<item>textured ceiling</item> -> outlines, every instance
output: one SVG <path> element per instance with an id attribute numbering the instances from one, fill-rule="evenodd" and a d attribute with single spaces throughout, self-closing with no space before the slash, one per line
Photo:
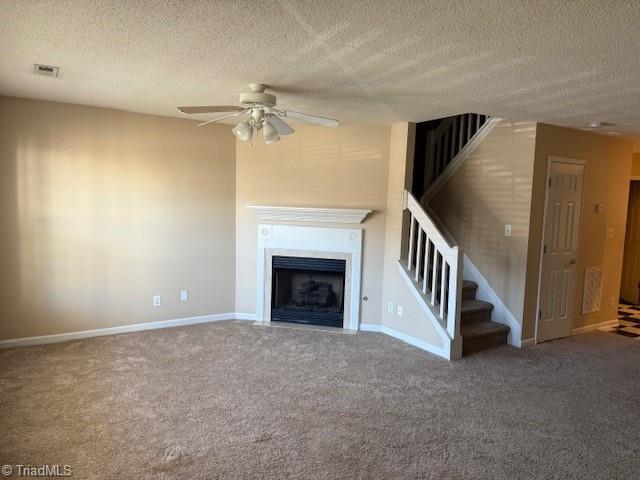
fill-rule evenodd
<path id="1" fill-rule="evenodd" d="M 176 1 L 130 0 L 2 0 L 0 6 L 0 94 L 93 105 L 177 117 L 176 105 L 234 104 L 248 82 L 272 84 L 280 105 L 296 110 L 338 118 L 345 123 L 382 123 L 424 120 L 469 111 L 584 128 L 592 119 L 615 124 L 611 129 L 631 136 L 640 137 L 640 2 L 636 0 L 494 0 L 378 0 Z M 34 62 L 61 66 L 60 79 L 42 78 L 32 73 Z"/>

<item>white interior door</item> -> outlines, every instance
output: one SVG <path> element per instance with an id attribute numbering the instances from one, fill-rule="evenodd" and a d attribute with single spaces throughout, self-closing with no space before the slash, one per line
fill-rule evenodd
<path id="1" fill-rule="evenodd" d="M 640 181 L 634 181 L 631 185 L 629 203 L 624 251 L 623 270 L 620 295 L 622 299 L 635 304 L 640 303 L 640 293 L 639 289 L 640 285 Z"/>
<path id="2" fill-rule="evenodd" d="M 576 265 L 578 250 L 584 170 L 584 165 L 567 161 L 550 160 L 544 226 L 544 242 L 538 307 L 539 306 L 536 340 L 540 342 L 570 336 L 574 311 L 574 295 L 576 283 Z"/>

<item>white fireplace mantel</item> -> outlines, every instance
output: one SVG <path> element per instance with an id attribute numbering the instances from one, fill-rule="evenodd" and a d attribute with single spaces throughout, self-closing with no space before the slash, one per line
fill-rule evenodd
<path id="1" fill-rule="evenodd" d="M 327 223 L 360 224 L 372 210 L 360 209 L 326 208 L 304 207 L 271 206 L 253 205 L 247 205 L 248 208 L 254 211 L 260 223 L 267 222 L 302 222 Z"/>

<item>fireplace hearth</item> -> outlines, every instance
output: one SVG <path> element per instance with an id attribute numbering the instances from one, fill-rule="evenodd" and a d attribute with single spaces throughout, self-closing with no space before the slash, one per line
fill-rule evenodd
<path id="1" fill-rule="evenodd" d="M 323 258 L 291 257 L 287 256 L 273 256 L 272 264 L 271 313 L 271 320 L 276 321 L 343 328 L 344 318 L 345 272 L 346 260 Z"/>

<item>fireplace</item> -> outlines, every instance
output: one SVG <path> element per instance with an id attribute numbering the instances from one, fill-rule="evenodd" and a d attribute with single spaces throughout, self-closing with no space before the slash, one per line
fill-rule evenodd
<path id="1" fill-rule="evenodd" d="M 345 296 L 345 279 L 346 261 L 339 259 L 284 256 L 272 256 L 271 321 L 277 321 L 343 328 Z"/>
<path id="2" fill-rule="evenodd" d="M 350 331 L 357 331 L 359 323 L 362 246 L 363 233 L 361 229 L 278 224 L 258 224 L 256 321 L 260 324 L 269 324 L 272 320 L 297 321 L 319 325 L 318 321 L 311 322 L 313 316 L 321 314 L 325 321 L 333 316 L 332 320 L 327 323 Z M 291 283 L 296 279 L 290 278 L 295 271 L 307 275 L 307 279 L 331 284 L 331 297 L 341 299 L 337 305 L 323 307 L 324 311 L 317 305 L 307 305 L 314 301 L 292 307 L 287 297 L 294 298 Z M 342 280 L 336 282 L 334 278 L 330 282 L 316 275 L 337 276 Z M 283 294 L 273 295 L 276 282 Z M 274 307 L 278 314 L 276 319 L 271 317 Z M 328 293 L 328 288 L 324 284 L 322 294 Z M 292 258 L 295 263 L 285 266 Z M 314 272 L 313 278 L 309 278 L 309 272 Z M 280 278 L 274 283 L 274 275 Z M 315 289 L 318 285 L 306 285 Z M 277 260 L 274 268 L 275 257 L 282 257 Z M 308 310 L 300 312 L 305 305 Z M 322 260 L 330 261 L 325 264 Z M 316 264 L 308 263 L 318 261 Z M 320 269 L 315 267 L 323 265 Z"/>

